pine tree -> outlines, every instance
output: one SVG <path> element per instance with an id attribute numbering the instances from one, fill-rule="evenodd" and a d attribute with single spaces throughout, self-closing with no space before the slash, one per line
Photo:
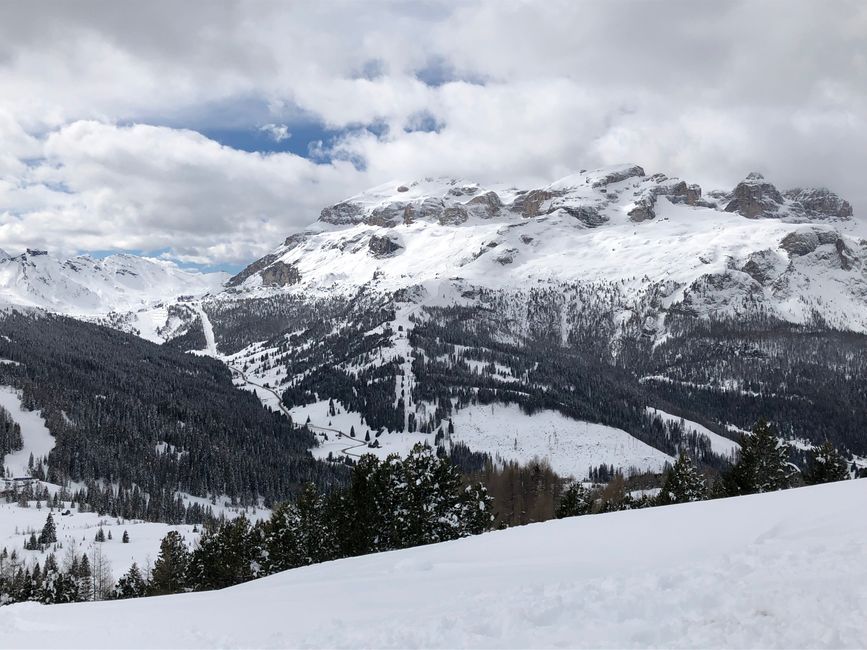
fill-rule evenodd
<path id="1" fill-rule="evenodd" d="M 849 479 L 849 474 L 846 461 L 829 440 L 818 447 L 814 446 L 811 451 L 807 469 L 804 473 L 804 481 L 809 485 L 813 485 Z"/>
<path id="2" fill-rule="evenodd" d="M 217 529 L 202 536 L 196 548 L 192 551 L 187 572 L 189 589 L 198 590 L 218 589 L 238 584 L 258 577 L 262 558 L 259 552 L 259 528 L 251 528 L 247 519 L 243 515 L 233 520 L 221 523 Z"/>
<path id="3" fill-rule="evenodd" d="M 661 490 L 656 499 L 657 505 L 665 505 L 690 502 L 703 500 L 707 498 L 707 492 L 703 478 L 691 460 L 684 451 L 681 451 L 677 460 L 667 473 Z"/>
<path id="4" fill-rule="evenodd" d="M 75 576 L 78 588 L 79 600 L 91 600 L 93 593 L 92 573 L 88 556 L 83 554 Z"/>
<path id="5" fill-rule="evenodd" d="M 49 544 L 56 543 L 57 539 L 56 534 L 56 527 L 51 513 L 49 513 L 39 537 L 38 543 L 44 546 Z"/>
<path id="6" fill-rule="evenodd" d="M 112 599 L 120 599 L 135 598 L 143 596 L 147 593 L 147 584 L 137 564 L 133 563 L 129 570 L 118 581 L 111 595 Z"/>
<path id="7" fill-rule="evenodd" d="M 169 531 L 161 542 L 159 555 L 154 564 L 149 589 L 149 595 L 163 595 L 183 592 L 186 585 L 186 575 L 189 558 L 189 551 L 179 532 L 175 531 Z"/>
<path id="8" fill-rule="evenodd" d="M 298 524 L 298 550 L 302 564 L 312 564 L 334 559 L 337 555 L 336 542 L 333 535 L 333 529 L 330 524 L 325 498 L 320 495 L 314 483 L 308 483 L 305 487 L 297 502 Z"/>
<path id="9" fill-rule="evenodd" d="M 44 566 L 41 586 L 37 596 L 39 602 L 46 604 L 54 604 L 74 602 L 80 600 L 80 593 L 79 588 L 74 577 L 68 573 L 61 572 L 53 554 L 49 554 Z"/>
<path id="10" fill-rule="evenodd" d="M 590 513 L 593 505 L 593 497 L 590 491 L 580 482 L 575 482 L 566 489 L 561 497 L 555 512 L 555 518 L 562 518 L 585 515 Z"/>
<path id="11" fill-rule="evenodd" d="M 459 535 L 463 537 L 480 534 L 491 529 L 495 519 L 493 499 L 485 486 L 479 483 L 465 487 L 461 500 L 460 517 L 460 530 Z"/>
<path id="12" fill-rule="evenodd" d="M 339 554 L 343 557 L 351 557 L 374 552 L 381 541 L 382 524 L 384 513 L 377 507 L 377 496 L 382 489 L 379 483 L 381 479 L 381 461 L 373 454 L 365 454 L 358 461 L 353 470 L 349 486 L 344 491 L 333 493 L 329 500 L 329 515 L 339 546 Z"/>
<path id="13" fill-rule="evenodd" d="M 793 475 L 793 471 L 788 461 L 789 449 L 787 444 L 779 439 L 776 428 L 762 419 L 754 427 L 752 433 L 746 434 L 742 437 L 740 454 L 737 462 L 725 478 L 728 494 L 732 496 L 781 490 L 790 487 Z"/>
<path id="14" fill-rule="evenodd" d="M 124 530 L 122 538 L 122 543 L 129 543 L 129 536 L 127 531 L 125 530 Z"/>
<path id="15" fill-rule="evenodd" d="M 107 541 L 106 540 L 106 539 L 104 531 L 102 527 L 100 527 L 97 532 L 95 536 L 95 542 L 99 542 L 99 543 Z"/>

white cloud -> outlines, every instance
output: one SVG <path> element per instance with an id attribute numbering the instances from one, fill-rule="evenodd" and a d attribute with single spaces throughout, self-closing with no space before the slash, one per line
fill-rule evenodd
<path id="1" fill-rule="evenodd" d="M 261 126 L 259 130 L 263 132 L 273 140 L 278 143 L 289 139 L 292 135 L 288 127 L 284 124 L 278 124 L 271 123 Z"/>
<path id="2" fill-rule="evenodd" d="M 29 245 L 69 251 L 115 248 L 168 250 L 176 260 L 203 262 L 243 262 L 271 248 L 293 229 L 314 220 L 323 205 L 388 179 L 437 174 L 532 184 L 544 182 L 582 167 L 630 160 L 713 187 L 730 187 L 749 170 L 759 169 L 783 186 L 824 183 L 851 200 L 857 213 L 867 212 L 867 193 L 860 178 L 867 156 L 867 6 L 854 0 L 831 3 L 758 1 L 634 3 L 552 1 L 535 3 L 489 0 L 473 2 L 288 4 L 280 2 L 171 3 L 161 0 L 137 5 L 95 2 L 0 6 L 0 246 L 13 249 Z M 321 164 L 287 153 L 264 155 L 233 150 L 188 130 L 152 124 L 214 128 L 257 125 L 276 141 L 299 138 L 298 116 L 346 131 L 342 138 L 313 147 L 330 162 Z M 437 131 L 405 131 L 422 116 L 436 124 Z M 438 83 L 430 86 L 415 75 L 433 69 Z M 379 124 L 379 137 L 357 126 Z M 361 172 L 348 160 L 365 162 Z"/>

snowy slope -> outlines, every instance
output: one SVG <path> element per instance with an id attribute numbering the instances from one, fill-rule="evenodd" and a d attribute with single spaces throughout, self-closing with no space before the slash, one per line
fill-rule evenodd
<path id="1" fill-rule="evenodd" d="M 66 553 L 73 548 L 77 555 L 91 554 L 95 546 L 99 545 L 104 557 L 110 563 L 110 570 L 115 581 L 128 570 L 134 562 L 143 568 L 152 564 L 159 552 L 160 541 L 171 530 L 179 531 L 189 544 L 195 542 L 199 536 L 192 525 L 173 525 L 135 520 L 122 520 L 89 512 L 82 512 L 72 509 L 69 515 L 60 515 L 69 508 L 67 503 L 61 511 L 55 510 L 52 514 L 57 530 L 58 545 L 55 554 L 58 561 L 62 562 Z M 25 551 L 23 546 L 33 531 L 38 536 L 50 511 L 43 503 L 40 509 L 33 500 L 27 508 L 22 508 L 16 503 L 0 503 L 0 547 L 15 552 L 28 563 L 38 562 L 43 563 L 47 555 L 43 551 Z M 102 543 L 95 542 L 94 537 L 101 528 L 106 535 L 111 534 L 112 538 Z M 125 530 L 129 536 L 129 543 L 121 542 Z"/>
<path id="2" fill-rule="evenodd" d="M 23 446 L 19 451 L 8 454 L 0 460 L 0 475 L 12 477 L 26 477 L 30 476 L 28 464 L 31 455 L 37 460 L 47 457 L 55 445 L 55 440 L 48 429 L 39 411 L 27 411 L 22 407 L 20 391 L 11 386 L 0 386 L 0 404 L 20 427 Z"/>
<path id="3" fill-rule="evenodd" d="M 623 430 L 600 424 L 574 420 L 554 411 L 546 410 L 527 415 L 516 405 L 491 404 L 486 406 L 473 406 L 457 411 L 453 419 L 454 433 L 451 437 L 453 442 L 464 442 L 471 450 L 488 452 L 495 458 L 527 463 L 535 459 L 545 459 L 559 476 L 583 479 L 588 477 L 588 469 L 603 464 L 611 464 L 627 473 L 630 468 L 661 473 L 666 463 L 673 463 L 674 459 L 633 437 Z"/>
<path id="4" fill-rule="evenodd" d="M 153 332 L 166 322 L 165 306 L 182 296 L 198 296 L 220 289 L 226 277 L 223 273 L 202 273 L 181 269 L 169 261 L 118 253 L 99 260 L 86 255 L 63 260 L 42 251 L 29 250 L 21 255 L 0 257 L 0 304 L 22 305 L 92 320 L 116 313 L 114 324 L 125 325 L 153 339 Z"/>
<path id="5" fill-rule="evenodd" d="M 716 453 L 725 457 L 730 457 L 736 453 L 740 448 L 740 444 L 730 439 L 716 433 L 701 424 L 672 415 L 656 408 L 648 407 L 647 410 L 652 414 L 660 416 L 664 421 L 673 422 L 683 422 L 685 429 L 689 432 L 694 432 L 707 437 L 711 444 L 711 449 Z"/>
<path id="6" fill-rule="evenodd" d="M 601 281 L 618 283 L 635 304 L 653 289 L 662 290 L 662 309 L 684 301 L 701 314 L 736 312 L 734 297 L 749 293 L 786 321 L 809 322 L 816 310 L 836 327 L 866 332 L 867 250 L 860 222 L 832 213 L 796 211 L 787 198 L 771 218 L 749 218 L 729 208 L 728 198 L 703 199 L 700 188 L 660 174 L 649 176 L 633 164 L 571 175 L 546 187 L 528 191 L 504 187 L 484 188 L 471 182 L 454 179 L 428 179 L 409 184 L 387 183 L 323 210 L 320 220 L 236 277 L 228 297 L 351 292 L 364 285 L 384 293 L 421 285 L 430 297 L 458 294 L 467 286 L 516 291 L 532 286 Z M 703 278 L 725 277 L 724 285 L 709 293 Z M 279 272 L 291 267 L 291 275 Z"/>
<path id="7" fill-rule="evenodd" d="M 855 648 L 867 644 L 867 517 L 867 481 L 862 480 L 753 496 L 585 517 L 531 525 L 448 543 L 333 562 L 290 571 L 223 591 L 117 602 L 48 606 L 29 603 L 0 608 L 0 646 L 21 648 L 390 647 L 433 647 L 544 648 L 548 647 Z"/>

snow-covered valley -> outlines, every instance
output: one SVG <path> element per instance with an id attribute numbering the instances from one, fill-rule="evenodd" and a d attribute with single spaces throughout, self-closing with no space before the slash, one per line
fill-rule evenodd
<path id="1" fill-rule="evenodd" d="M 123 601 L 50 606 L 29 603 L 0 608 L 0 646 L 22 648 L 392 647 L 397 648 L 517 647 L 854 648 L 867 644 L 867 518 L 867 481 L 861 480 L 767 494 L 570 519 L 526 526 L 441 544 L 338 561 L 297 569 L 221 591 Z"/>

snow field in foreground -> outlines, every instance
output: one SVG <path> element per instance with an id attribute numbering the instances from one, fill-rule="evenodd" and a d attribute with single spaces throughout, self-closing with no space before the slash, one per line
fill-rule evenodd
<path id="1" fill-rule="evenodd" d="M 649 647 L 756 648 L 863 647 L 867 640 L 867 483 L 861 480 L 761 495 L 576 518 L 516 528 L 453 542 L 327 563 L 286 572 L 223 591 L 125 601 L 50 606 L 29 603 L 0 608 L 0 647 L 139 647 Z"/>

